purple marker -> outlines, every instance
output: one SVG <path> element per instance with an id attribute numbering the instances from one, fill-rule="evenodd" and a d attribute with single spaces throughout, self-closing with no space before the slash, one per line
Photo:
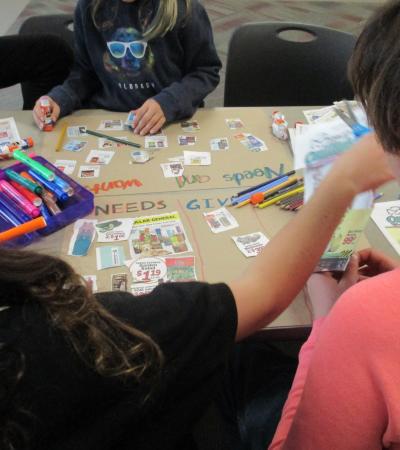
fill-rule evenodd
<path id="1" fill-rule="evenodd" d="M 40 216 L 40 210 L 36 207 L 14 188 L 11 184 L 4 180 L 0 180 L 0 191 L 4 192 L 4 194 L 10 198 L 30 216 L 34 218 Z"/>
<path id="2" fill-rule="evenodd" d="M 18 209 L 17 205 L 11 200 L 2 192 L 0 190 L 0 207 L 5 214 L 9 216 L 10 221 L 15 220 L 19 225 L 32 219 L 26 214 L 22 211 Z"/>

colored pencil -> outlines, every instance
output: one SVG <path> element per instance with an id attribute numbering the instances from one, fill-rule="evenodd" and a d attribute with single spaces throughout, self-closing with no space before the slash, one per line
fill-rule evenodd
<path id="1" fill-rule="evenodd" d="M 69 125 L 65 124 L 62 129 L 58 139 L 57 142 L 56 146 L 55 151 L 58 152 L 61 150 L 63 141 L 64 141 L 65 134 L 68 127 L 68 126 Z"/>
<path id="2" fill-rule="evenodd" d="M 237 193 L 236 195 L 232 196 L 232 199 L 235 198 L 239 197 L 243 195 L 256 190 L 262 187 L 272 183 L 282 178 L 291 176 L 291 175 L 295 174 L 295 170 L 292 170 L 284 174 L 278 176 L 268 181 L 259 184 L 253 187 L 251 187 Z"/>
<path id="3" fill-rule="evenodd" d="M 281 178 L 273 181 L 265 185 L 247 193 L 235 198 L 236 197 L 231 197 L 231 206 L 235 206 L 239 203 L 246 200 L 251 198 L 254 194 L 259 193 L 272 188 L 279 185 L 284 182 L 288 180 L 289 177 L 285 176 Z"/>
<path id="4" fill-rule="evenodd" d="M 141 148 L 140 144 L 129 141 L 111 136 L 100 133 L 99 132 L 86 129 L 86 133 L 97 137 L 104 138 L 108 140 L 127 145 L 132 146 L 137 148 Z"/>
<path id="5" fill-rule="evenodd" d="M 304 184 L 303 179 L 300 179 L 288 187 L 285 187 L 272 194 L 269 194 L 264 197 L 264 201 L 269 200 L 275 198 L 280 195 L 298 188 L 304 186 Z"/>
<path id="6" fill-rule="evenodd" d="M 263 201 L 266 195 L 272 194 L 277 192 L 286 187 L 288 187 L 296 183 L 299 180 L 295 177 L 292 177 L 280 184 L 264 191 L 260 192 L 264 197 L 262 201 Z M 252 194 L 252 196 L 245 200 L 241 202 L 234 205 L 236 207 L 240 207 L 246 205 L 250 203 L 256 204 L 258 202 L 252 203 L 252 198 L 254 194 Z"/>
<path id="7" fill-rule="evenodd" d="M 304 194 L 300 193 L 292 197 L 287 198 L 277 202 L 277 205 L 283 207 L 287 206 L 292 203 L 298 201 L 298 199 L 303 199 L 303 195 Z"/>
<path id="8" fill-rule="evenodd" d="M 304 186 L 297 188 L 281 195 L 266 201 L 257 205 L 257 207 L 261 209 L 276 203 L 281 200 L 285 198 L 290 197 L 300 192 L 304 192 Z"/>

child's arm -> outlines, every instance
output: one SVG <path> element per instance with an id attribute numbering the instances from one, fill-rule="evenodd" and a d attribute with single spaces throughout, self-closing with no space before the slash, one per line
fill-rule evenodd
<path id="1" fill-rule="evenodd" d="M 86 37 L 86 33 L 93 31 L 93 26 L 90 17 L 90 9 L 88 0 L 80 0 L 76 8 L 74 18 L 74 35 L 75 41 L 74 64 L 70 74 L 63 84 L 55 87 L 47 94 L 60 106 L 60 117 L 64 116 L 82 107 L 82 105 L 94 92 L 100 88 L 100 81 L 92 65 L 90 55 L 87 46 Z"/>
<path id="2" fill-rule="evenodd" d="M 207 13 L 197 0 L 193 0 L 192 7 L 188 18 L 180 30 L 182 37 L 182 44 L 185 55 L 185 60 L 183 64 L 185 76 L 180 82 L 175 82 L 157 94 L 154 98 L 160 105 L 168 122 L 185 118 L 191 117 L 207 95 L 216 88 L 219 82 L 219 72 L 221 68 L 221 62 L 218 56 L 215 48 L 211 26 Z"/>
<path id="3" fill-rule="evenodd" d="M 242 276 L 229 283 L 235 297 L 238 313 L 238 322 L 237 339 L 243 338 L 276 318 L 289 304 L 304 285 L 324 250 L 332 234 L 355 195 L 360 192 L 375 188 L 393 177 L 390 170 L 383 151 L 372 133 L 355 143 L 352 150 L 340 157 L 308 203 L 296 215 L 268 244 L 260 255 L 248 267 Z"/>

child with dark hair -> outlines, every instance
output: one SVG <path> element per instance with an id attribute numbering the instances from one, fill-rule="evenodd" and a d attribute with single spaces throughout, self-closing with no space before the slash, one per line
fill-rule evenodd
<path id="1" fill-rule="evenodd" d="M 53 122 L 79 108 L 98 108 L 116 111 L 135 111 L 134 130 L 142 135 L 159 131 L 163 123 L 190 117 L 203 102 L 205 97 L 218 85 L 221 64 L 214 45 L 211 27 L 206 11 L 198 0 L 78 0 L 74 18 L 75 52 L 75 66 L 64 84 L 53 89 L 48 93 Z M 39 127 L 43 125 L 43 115 L 38 103 L 34 109 L 34 117 Z"/>
<path id="2" fill-rule="evenodd" d="M 400 265 L 398 260 L 394 260 L 374 250 L 366 249 L 355 255 L 347 272 L 339 282 L 329 274 L 316 274 L 311 277 L 308 284 L 310 299 L 315 314 L 312 333 L 300 352 L 299 366 L 275 436 L 269 449 L 322 450 L 379 450 L 383 448 L 400 449 Z M 361 32 L 349 65 L 349 75 L 356 95 L 363 105 L 379 140 L 387 153 L 387 158 L 397 178 L 400 179 L 400 0 L 395 0 L 384 5 L 372 17 Z"/>

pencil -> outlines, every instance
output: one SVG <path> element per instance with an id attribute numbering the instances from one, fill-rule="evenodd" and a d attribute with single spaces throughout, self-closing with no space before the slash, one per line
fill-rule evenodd
<path id="1" fill-rule="evenodd" d="M 291 175 L 295 174 L 295 170 L 291 170 L 291 171 L 264 182 L 252 187 L 246 189 L 237 193 L 236 195 L 232 196 L 232 200 L 234 198 L 241 197 L 241 196 L 270 184 L 282 178 L 291 176 Z"/>
<path id="2" fill-rule="evenodd" d="M 234 205 L 236 207 L 240 207 L 248 204 L 249 203 L 255 204 L 260 203 L 264 201 L 264 197 L 267 195 L 273 194 L 286 187 L 288 187 L 296 183 L 299 180 L 295 177 L 292 177 L 278 185 L 266 190 L 262 192 L 256 193 L 247 199 L 241 202 Z M 256 196 L 257 194 L 261 194 L 261 201 L 257 201 L 253 200 L 253 196 Z"/>
<path id="3" fill-rule="evenodd" d="M 256 205 L 261 209 L 276 203 L 281 200 L 285 198 L 290 197 L 297 194 L 297 193 L 304 192 L 304 187 L 300 187 L 298 188 L 283 194 L 275 198 L 265 201 L 263 203 Z"/>
<path id="4" fill-rule="evenodd" d="M 142 147 L 141 146 L 140 144 L 129 141 L 111 136 L 100 133 L 99 132 L 86 129 L 86 133 L 97 137 L 104 138 L 108 140 L 127 145 L 138 148 Z"/>
<path id="5" fill-rule="evenodd" d="M 278 196 L 287 192 L 290 192 L 300 187 L 304 186 L 304 183 L 302 178 L 298 179 L 298 180 L 287 187 L 284 187 L 273 193 L 268 194 L 265 196 L 263 201 L 271 200 L 276 198 Z"/>
<path id="6" fill-rule="evenodd" d="M 65 124 L 62 129 L 57 142 L 56 146 L 55 151 L 58 152 L 61 150 L 62 145 L 65 135 L 68 126 L 69 125 Z"/>
<path id="7" fill-rule="evenodd" d="M 296 201 L 300 198 L 303 199 L 303 193 L 299 193 L 292 197 L 287 198 L 282 200 L 278 202 L 277 203 L 278 206 L 285 207 L 292 203 Z M 301 186 L 296 186 L 299 187 Z"/>

